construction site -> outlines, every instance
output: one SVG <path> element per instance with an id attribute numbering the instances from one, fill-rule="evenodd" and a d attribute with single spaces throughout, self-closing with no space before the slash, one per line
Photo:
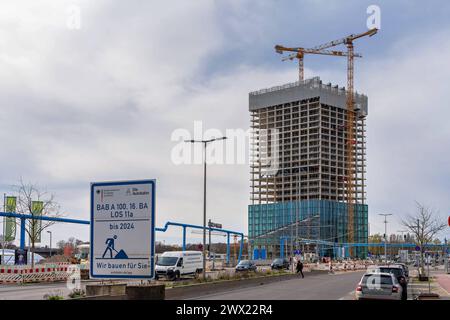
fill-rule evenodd
<path id="1" fill-rule="evenodd" d="M 298 253 L 319 257 L 349 257 L 366 258 L 368 235 L 368 206 L 366 202 L 366 120 L 368 113 L 368 96 L 354 91 L 354 59 L 362 56 L 354 51 L 353 40 L 375 35 L 378 30 L 373 29 L 363 33 L 349 36 L 308 49 L 300 47 L 288 48 L 280 45 L 274 46 L 277 53 L 289 53 L 282 60 L 298 60 L 299 78 L 296 82 L 249 93 L 249 108 L 251 119 L 251 166 L 250 170 L 251 202 L 248 208 L 248 230 L 250 246 L 255 258 L 259 256 L 270 258 Z M 323 82 L 319 77 L 304 80 L 304 58 L 305 54 L 313 54 L 347 58 L 347 88 Z M 328 49 L 340 45 L 346 46 L 347 51 L 333 51 Z"/>

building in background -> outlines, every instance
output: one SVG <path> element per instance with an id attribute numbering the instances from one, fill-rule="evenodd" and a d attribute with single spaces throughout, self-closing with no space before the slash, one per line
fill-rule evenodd
<path id="1" fill-rule="evenodd" d="M 347 113 L 345 89 L 324 83 L 317 77 L 303 81 L 249 93 L 249 107 L 252 131 L 251 144 L 251 203 L 248 208 L 248 231 L 250 244 L 253 250 L 261 249 L 270 258 L 290 254 L 297 249 L 323 256 L 338 257 L 351 252 L 352 256 L 367 257 L 367 247 L 358 247 L 350 251 L 343 246 L 348 240 L 348 221 L 346 187 L 347 180 L 346 161 L 346 131 Z M 365 202 L 365 121 L 368 111 L 368 100 L 366 95 L 355 93 L 355 140 L 351 142 L 354 146 L 355 173 L 353 178 L 354 192 L 354 241 L 358 243 L 367 243 L 368 235 L 368 208 Z"/>

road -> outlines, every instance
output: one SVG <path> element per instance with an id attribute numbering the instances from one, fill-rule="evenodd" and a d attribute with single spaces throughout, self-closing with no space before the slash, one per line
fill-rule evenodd
<path id="1" fill-rule="evenodd" d="M 0 300 L 42 300 L 45 294 L 52 294 L 56 293 L 65 297 L 72 291 L 67 288 L 66 282 L 62 282 L 58 283 L 48 283 L 36 284 L 14 285 L 15 284 L 7 285 L 0 285 Z"/>
<path id="2" fill-rule="evenodd" d="M 305 278 L 294 279 L 266 284 L 261 286 L 249 287 L 241 289 L 235 289 L 225 292 L 203 296 L 198 296 L 192 299 L 197 300 L 203 299 L 206 300 L 354 300 L 354 291 L 358 282 L 364 273 L 362 270 L 355 272 L 339 273 L 332 275 L 327 274 L 311 275 L 305 272 Z M 45 294 L 53 294 L 58 293 L 66 298 L 70 292 L 65 281 L 59 283 L 50 283 L 15 285 L 0 285 L 0 300 L 42 300 Z M 408 293 L 411 300 L 414 294 L 420 291 L 428 292 L 428 283 L 416 283 L 409 286 Z M 449 276 L 440 271 L 433 275 L 442 278 L 446 285 L 448 282 Z M 442 289 L 440 295 L 450 299 L 449 293 Z M 84 290 L 86 284 L 93 281 L 82 281 L 81 285 Z"/>
<path id="3" fill-rule="evenodd" d="M 350 272 L 344 274 L 328 275 L 328 274 L 309 276 L 305 273 L 306 277 L 287 281 L 282 281 L 261 286 L 243 289 L 239 289 L 228 292 L 195 298 L 198 299 L 243 299 L 265 300 L 288 299 L 326 299 L 330 300 L 343 299 L 353 299 L 353 290 L 364 272 Z M 60 283 L 51 283 L 16 285 L 0 285 L 0 300 L 42 300 L 45 294 L 54 293 L 58 293 L 65 297 L 71 292 L 64 281 Z M 87 282 L 83 281 L 81 286 L 84 287 Z"/>
<path id="4" fill-rule="evenodd" d="M 331 275 L 327 274 L 308 276 L 308 273 L 305 273 L 305 278 L 294 279 L 272 283 L 262 286 L 233 290 L 228 292 L 196 297 L 194 300 L 264 300 L 353 300 L 354 295 L 354 291 L 358 282 L 365 272 L 361 271 L 359 272 L 351 272 Z"/>

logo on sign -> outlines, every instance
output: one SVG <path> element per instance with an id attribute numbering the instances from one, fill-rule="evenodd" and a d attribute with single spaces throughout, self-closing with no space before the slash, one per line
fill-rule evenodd
<path id="1" fill-rule="evenodd" d="M 147 195 L 150 193 L 147 191 L 141 191 L 137 188 L 128 188 L 126 192 L 126 195 L 129 196 L 134 195 L 132 196 L 137 195 Z"/>

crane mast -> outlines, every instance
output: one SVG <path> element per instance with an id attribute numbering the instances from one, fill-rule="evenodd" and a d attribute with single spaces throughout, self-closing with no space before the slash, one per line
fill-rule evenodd
<path id="1" fill-rule="evenodd" d="M 296 57 L 299 61 L 299 80 L 304 81 L 304 54 L 316 54 L 338 56 L 347 56 L 347 88 L 346 105 L 347 109 L 346 126 L 347 133 L 346 144 L 346 178 L 345 191 L 347 206 L 347 243 L 354 243 L 355 224 L 354 217 L 355 206 L 357 202 L 356 195 L 356 184 L 357 178 L 356 174 L 357 158 L 356 153 L 357 139 L 355 131 L 356 121 L 354 94 L 354 58 L 362 56 L 354 52 L 354 48 L 353 41 L 360 38 L 367 36 L 371 37 L 377 33 L 378 29 L 374 28 L 359 34 L 353 34 L 343 38 L 336 40 L 308 49 L 299 47 L 295 48 L 287 48 L 279 45 L 275 46 L 276 52 L 281 53 L 286 51 L 294 53 L 282 59 L 284 60 L 292 60 Z M 347 52 L 325 50 L 339 45 L 345 45 L 347 48 Z M 352 247 L 350 247 L 350 256 L 352 256 Z"/>
<path id="2" fill-rule="evenodd" d="M 367 36 L 371 37 L 377 33 L 378 29 L 374 28 L 360 34 L 355 35 L 351 35 L 341 39 L 332 41 L 322 45 L 312 48 L 316 50 L 322 50 L 343 44 L 347 46 L 347 95 L 346 99 L 347 113 L 347 121 L 346 128 L 347 132 L 346 147 L 346 188 L 347 216 L 347 242 L 351 244 L 355 242 L 354 238 L 355 230 L 354 231 L 355 225 L 354 217 L 355 205 L 357 201 L 356 196 L 356 187 L 355 183 L 356 179 L 356 151 L 357 141 L 355 131 L 356 122 L 355 121 L 356 118 L 354 104 L 354 56 L 355 58 L 353 41 L 360 38 Z M 349 250 L 350 257 L 353 255 L 353 249 L 350 245 Z"/>
<path id="3" fill-rule="evenodd" d="M 348 220 L 348 243 L 354 243 L 354 208 L 356 200 L 355 197 L 355 188 L 354 181 L 355 183 L 356 150 L 355 127 L 354 96 L 354 64 L 353 53 L 354 49 L 352 41 L 347 44 L 348 53 L 347 60 L 348 63 L 347 68 L 347 97 L 346 101 L 347 109 L 347 138 L 346 142 L 347 146 L 346 151 L 346 168 L 347 172 L 346 175 L 347 179 L 346 184 L 347 212 Z M 350 257 L 352 254 L 352 247 L 350 247 Z"/>

